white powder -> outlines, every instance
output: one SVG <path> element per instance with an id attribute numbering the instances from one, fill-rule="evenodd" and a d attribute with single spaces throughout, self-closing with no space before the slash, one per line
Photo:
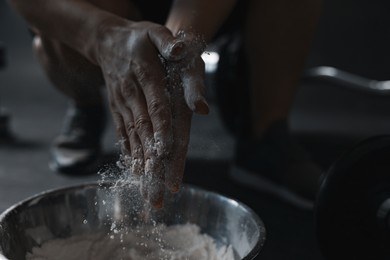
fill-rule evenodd
<path id="1" fill-rule="evenodd" d="M 141 227 L 127 227 L 126 220 L 110 218 L 110 233 L 102 232 L 98 233 L 78 235 L 69 238 L 49 240 L 38 247 L 34 247 L 31 253 L 26 254 L 26 260 L 235 260 L 234 252 L 231 245 L 221 246 L 209 235 L 201 233 L 199 226 L 192 224 L 187 224 L 167 226 L 163 224 L 157 225 L 153 215 L 153 211 L 141 193 L 142 187 L 142 177 L 150 177 L 148 166 L 153 162 L 143 162 L 127 156 L 121 156 L 115 168 L 102 169 L 99 173 L 104 194 L 103 199 L 96 198 L 95 204 L 98 208 L 105 209 L 107 217 L 112 216 L 117 211 L 116 206 L 120 207 L 126 213 L 123 217 L 136 216 L 141 223 Z M 138 172 L 145 167 L 147 172 L 142 175 Z M 108 181 L 114 184 L 107 187 L 103 186 Z M 159 149 L 149 143 L 150 149 Z M 83 224 L 89 223 L 84 219 Z M 153 188 L 153 184 L 147 186 Z M 120 200 L 121 205 L 117 205 Z"/>
<path id="2" fill-rule="evenodd" d="M 218 248 L 213 238 L 205 234 L 201 234 L 198 226 L 193 224 L 171 226 L 159 225 L 147 228 L 145 227 L 136 229 L 131 232 L 119 233 L 112 235 L 105 233 L 99 233 L 76 236 L 65 239 L 57 239 L 45 242 L 41 247 L 34 247 L 31 252 L 26 255 L 26 260 L 101 260 L 106 260 L 110 259 L 117 260 L 197 260 L 235 260 L 232 246 L 223 246 Z"/>

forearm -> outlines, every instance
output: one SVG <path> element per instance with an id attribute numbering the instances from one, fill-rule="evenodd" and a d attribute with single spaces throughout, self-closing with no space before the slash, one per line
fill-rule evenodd
<path id="1" fill-rule="evenodd" d="M 48 37 L 57 40 L 65 44 L 79 52 L 84 56 L 94 63 L 96 63 L 96 44 L 100 39 L 102 35 L 103 26 L 125 24 L 127 21 L 111 13 L 105 11 L 86 1 L 70 0 L 31 0 L 27 1 L 23 0 L 9 0 L 10 3 L 16 10 L 29 24 L 34 29 Z"/>
<path id="2" fill-rule="evenodd" d="M 192 31 L 203 36 L 206 41 L 212 40 L 211 39 L 228 16 L 232 10 L 237 0 L 175 0 L 172 7 L 170 14 L 166 23 L 166 26 L 176 35 L 179 30 Z"/>

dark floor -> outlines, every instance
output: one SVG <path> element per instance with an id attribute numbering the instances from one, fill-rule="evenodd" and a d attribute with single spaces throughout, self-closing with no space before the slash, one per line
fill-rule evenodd
<path id="1" fill-rule="evenodd" d="M 11 129 L 17 141 L 14 145 L 0 145 L 0 212 L 20 200 L 47 189 L 99 179 L 97 175 L 74 178 L 66 177 L 50 171 L 47 164 L 49 155 L 48 150 L 51 141 L 59 131 L 67 101 L 51 87 L 31 53 L 30 44 L 31 40 L 24 22 L 0 0 L 0 41 L 4 42 L 8 50 L 8 65 L 5 70 L 0 71 L 0 107 L 6 108 L 11 117 Z M 266 244 L 258 259 L 300 259 L 323 259 L 319 251 L 314 231 L 313 212 L 297 209 L 264 194 L 245 189 L 233 183 L 226 177 L 233 147 L 233 140 L 223 127 L 214 104 L 210 116 L 195 116 L 193 126 L 185 181 L 210 189 L 240 200 L 255 210 L 265 223 L 268 234 Z M 388 116 L 390 105 L 386 96 L 372 96 L 323 83 L 302 83 L 291 115 L 291 124 L 293 133 L 312 154 L 314 160 L 326 169 L 340 154 L 358 140 L 371 136 L 390 132 L 390 122 Z M 104 141 L 106 151 L 116 151 L 115 138 L 111 124 Z"/>

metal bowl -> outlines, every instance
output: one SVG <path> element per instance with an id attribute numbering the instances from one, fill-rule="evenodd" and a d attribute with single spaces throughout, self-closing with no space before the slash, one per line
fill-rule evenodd
<path id="1" fill-rule="evenodd" d="M 229 244 L 233 246 L 238 259 L 254 259 L 260 251 L 264 243 L 266 234 L 263 222 L 251 209 L 242 203 L 213 192 L 207 191 L 191 185 L 184 185 L 180 192 L 166 199 L 164 209 L 160 210 L 149 210 L 149 217 L 139 217 L 139 213 L 145 205 L 138 197 L 139 193 L 129 186 L 122 186 L 112 189 L 114 184 L 94 182 L 47 191 L 29 198 L 13 206 L 0 215 L 0 259 L 25 259 L 26 253 L 31 251 L 34 246 L 39 246 L 46 241 L 58 238 L 65 238 L 78 235 L 110 230 L 111 223 L 130 226 L 134 226 L 149 219 L 168 225 L 189 223 L 196 224 L 200 227 L 201 231 L 213 237 L 218 244 Z"/>

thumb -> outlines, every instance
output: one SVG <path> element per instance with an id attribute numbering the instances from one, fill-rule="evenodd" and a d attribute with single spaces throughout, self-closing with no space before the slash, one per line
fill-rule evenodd
<path id="1" fill-rule="evenodd" d="M 194 61 L 193 67 L 190 65 L 187 70 L 182 71 L 181 75 L 181 79 L 183 84 L 184 92 L 184 96 L 187 104 L 190 109 L 194 112 L 200 114 L 205 115 L 209 113 L 209 106 L 206 100 L 205 95 L 204 72 L 204 65 L 203 61 L 199 57 L 198 61 Z"/>
<path id="2" fill-rule="evenodd" d="M 170 30 L 165 27 L 161 26 L 147 31 L 150 41 L 155 45 L 159 52 L 166 60 L 173 61 L 177 61 L 182 59 L 187 55 L 186 49 L 186 45 L 184 41 L 173 36 Z"/>

